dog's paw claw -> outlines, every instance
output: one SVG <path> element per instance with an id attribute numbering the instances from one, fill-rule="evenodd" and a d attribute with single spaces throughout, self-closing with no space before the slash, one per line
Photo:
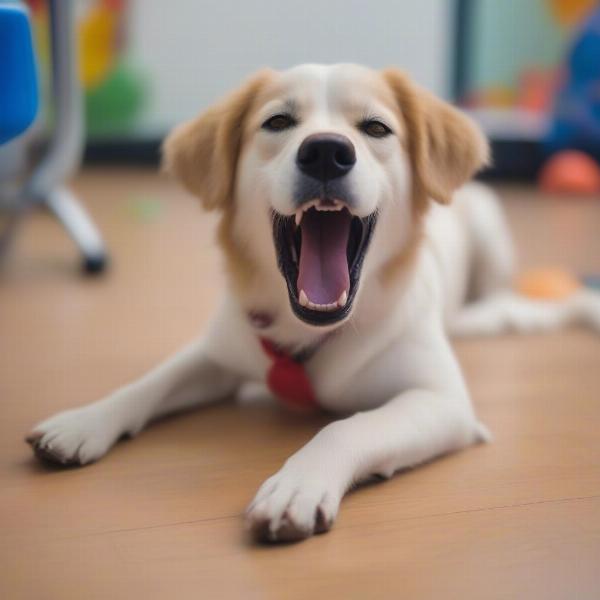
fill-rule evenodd
<path id="1" fill-rule="evenodd" d="M 25 438 L 25 442 L 34 447 L 39 441 L 43 437 L 43 433 L 39 431 L 31 431 Z"/>
<path id="2" fill-rule="evenodd" d="M 81 462 L 77 456 L 69 458 L 59 451 L 53 450 L 50 445 L 45 447 L 38 444 L 32 444 L 34 455 L 41 461 L 45 463 L 49 463 L 66 467 L 71 466 L 81 466 Z"/>
<path id="3" fill-rule="evenodd" d="M 35 456 L 45 463 L 51 463 L 62 466 L 76 466 L 83 465 L 93 462 L 105 454 L 118 437 L 109 416 L 91 407 L 85 407 L 80 409 L 70 410 L 56 415 L 38 425 L 26 436 L 25 441 L 31 446 Z"/>
<path id="4" fill-rule="evenodd" d="M 339 504 L 339 495 L 325 483 L 312 480 L 303 481 L 285 473 L 276 475 L 265 483 L 246 512 L 247 528 L 254 539 L 261 542 L 297 542 L 313 535 L 328 532 L 334 522 Z"/>
<path id="5" fill-rule="evenodd" d="M 333 519 L 327 517 L 321 506 L 316 508 L 315 525 L 314 534 L 320 534 L 325 533 L 329 531 L 333 524 Z"/>

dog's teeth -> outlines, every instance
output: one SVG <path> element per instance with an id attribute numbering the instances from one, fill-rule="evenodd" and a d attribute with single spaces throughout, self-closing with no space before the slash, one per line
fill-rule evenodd
<path id="1" fill-rule="evenodd" d="M 347 301 L 347 292 L 345 289 L 340 296 L 337 302 L 337 304 L 339 307 L 343 307 L 346 305 Z"/>
<path id="2" fill-rule="evenodd" d="M 315 311 L 326 312 L 334 311 L 339 307 L 344 305 L 346 303 L 347 295 L 344 291 L 337 302 L 325 304 L 320 304 L 310 301 L 307 295 L 304 290 L 301 290 L 299 294 L 299 301 L 300 305 Z M 342 300 L 344 304 L 339 305 Z"/>
<path id="3" fill-rule="evenodd" d="M 295 225 L 298 227 L 300 225 L 303 215 L 304 211 L 301 208 L 297 210 L 295 214 Z"/>
<path id="4" fill-rule="evenodd" d="M 314 206 L 317 211 L 323 211 L 327 212 L 334 211 L 340 211 L 343 209 L 343 205 L 339 200 L 335 200 L 333 205 L 317 203 Z"/>
<path id="5" fill-rule="evenodd" d="M 299 294 L 299 302 L 302 306 L 307 307 L 310 305 L 308 298 L 304 290 L 301 290 Z"/>

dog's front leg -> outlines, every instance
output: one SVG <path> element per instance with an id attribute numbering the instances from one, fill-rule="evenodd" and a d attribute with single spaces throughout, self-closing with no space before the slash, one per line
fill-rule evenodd
<path id="1" fill-rule="evenodd" d="M 246 513 L 248 526 L 256 537 L 264 541 L 292 541 L 329 530 L 335 518 L 341 499 L 348 489 L 371 476 L 389 477 L 396 471 L 422 463 L 440 455 L 486 439 L 486 430 L 475 418 L 458 367 L 447 343 L 438 336 L 439 342 L 418 344 L 396 349 L 377 362 L 377 367 L 364 375 L 374 382 L 387 373 L 398 374 L 409 384 L 406 391 L 397 395 L 381 407 L 354 415 L 326 426 L 309 443 L 288 459 L 282 468 L 262 485 Z"/>
<path id="2" fill-rule="evenodd" d="M 485 437 L 485 430 L 466 415 L 447 407 L 447 400 L 436 393 L 423 390 L 412 390 L 398 396 L 379 409 L 357 414 L 347 419 L 335 422 L 325 427 L 305 446 L 287 460 L 282 469 L 263 484 L 247 511 L 247 522 L 255 537 L 263 541 L 292 541 L 327 531 L 335 519 L 341 499 L 350 487 L 372 476 L 390 477 L 396 471 L 419 464 L 444 453 L 459 449 Z"/>
<path id="3" fill-rule="evenodd" d="M 64 411 L 38 424 L 26 438 L 39 457 L 61 464 L 84 464 L 97 460 L 123 435 L 136 435 L 150 420 L 193 406 L 205 404 L 230 396 L 239 385 L 239 377 L 210 358 L 207 351 L 207 340 L 201 340 L 184 349 L 138 380 L 119 389 L 103 399 L 83 407 Z"/>

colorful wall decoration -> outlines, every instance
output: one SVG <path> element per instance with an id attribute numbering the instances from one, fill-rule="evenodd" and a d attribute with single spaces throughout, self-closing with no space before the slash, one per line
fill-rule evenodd
<path id="1" fill-rule="evenodd" d="M 598 6 L 598 0 L 495 0 L 475 0 L 471 4 L 473 10 L 467 70 L 469 86 L 460 99 L 461 103 L 469 108 L 518 109 L 545 114 L 551 110 L 554 95 L 561 81 L 563 65 L 572 38 L 593 9 Z"/>

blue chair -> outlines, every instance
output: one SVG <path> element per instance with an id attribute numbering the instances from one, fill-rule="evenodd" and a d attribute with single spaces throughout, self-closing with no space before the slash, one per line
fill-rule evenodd
<path id="1" fill-rule="evenodd" d="M 38 108 L 38 97 L 37 78 L 29 17 L 27 10 L 21 4 L 0 2 L 0 37 L 2 48 L 0 59 L 0 144 L 3 144 L 24 132 L 33 122 L 36 116 Z"/>

